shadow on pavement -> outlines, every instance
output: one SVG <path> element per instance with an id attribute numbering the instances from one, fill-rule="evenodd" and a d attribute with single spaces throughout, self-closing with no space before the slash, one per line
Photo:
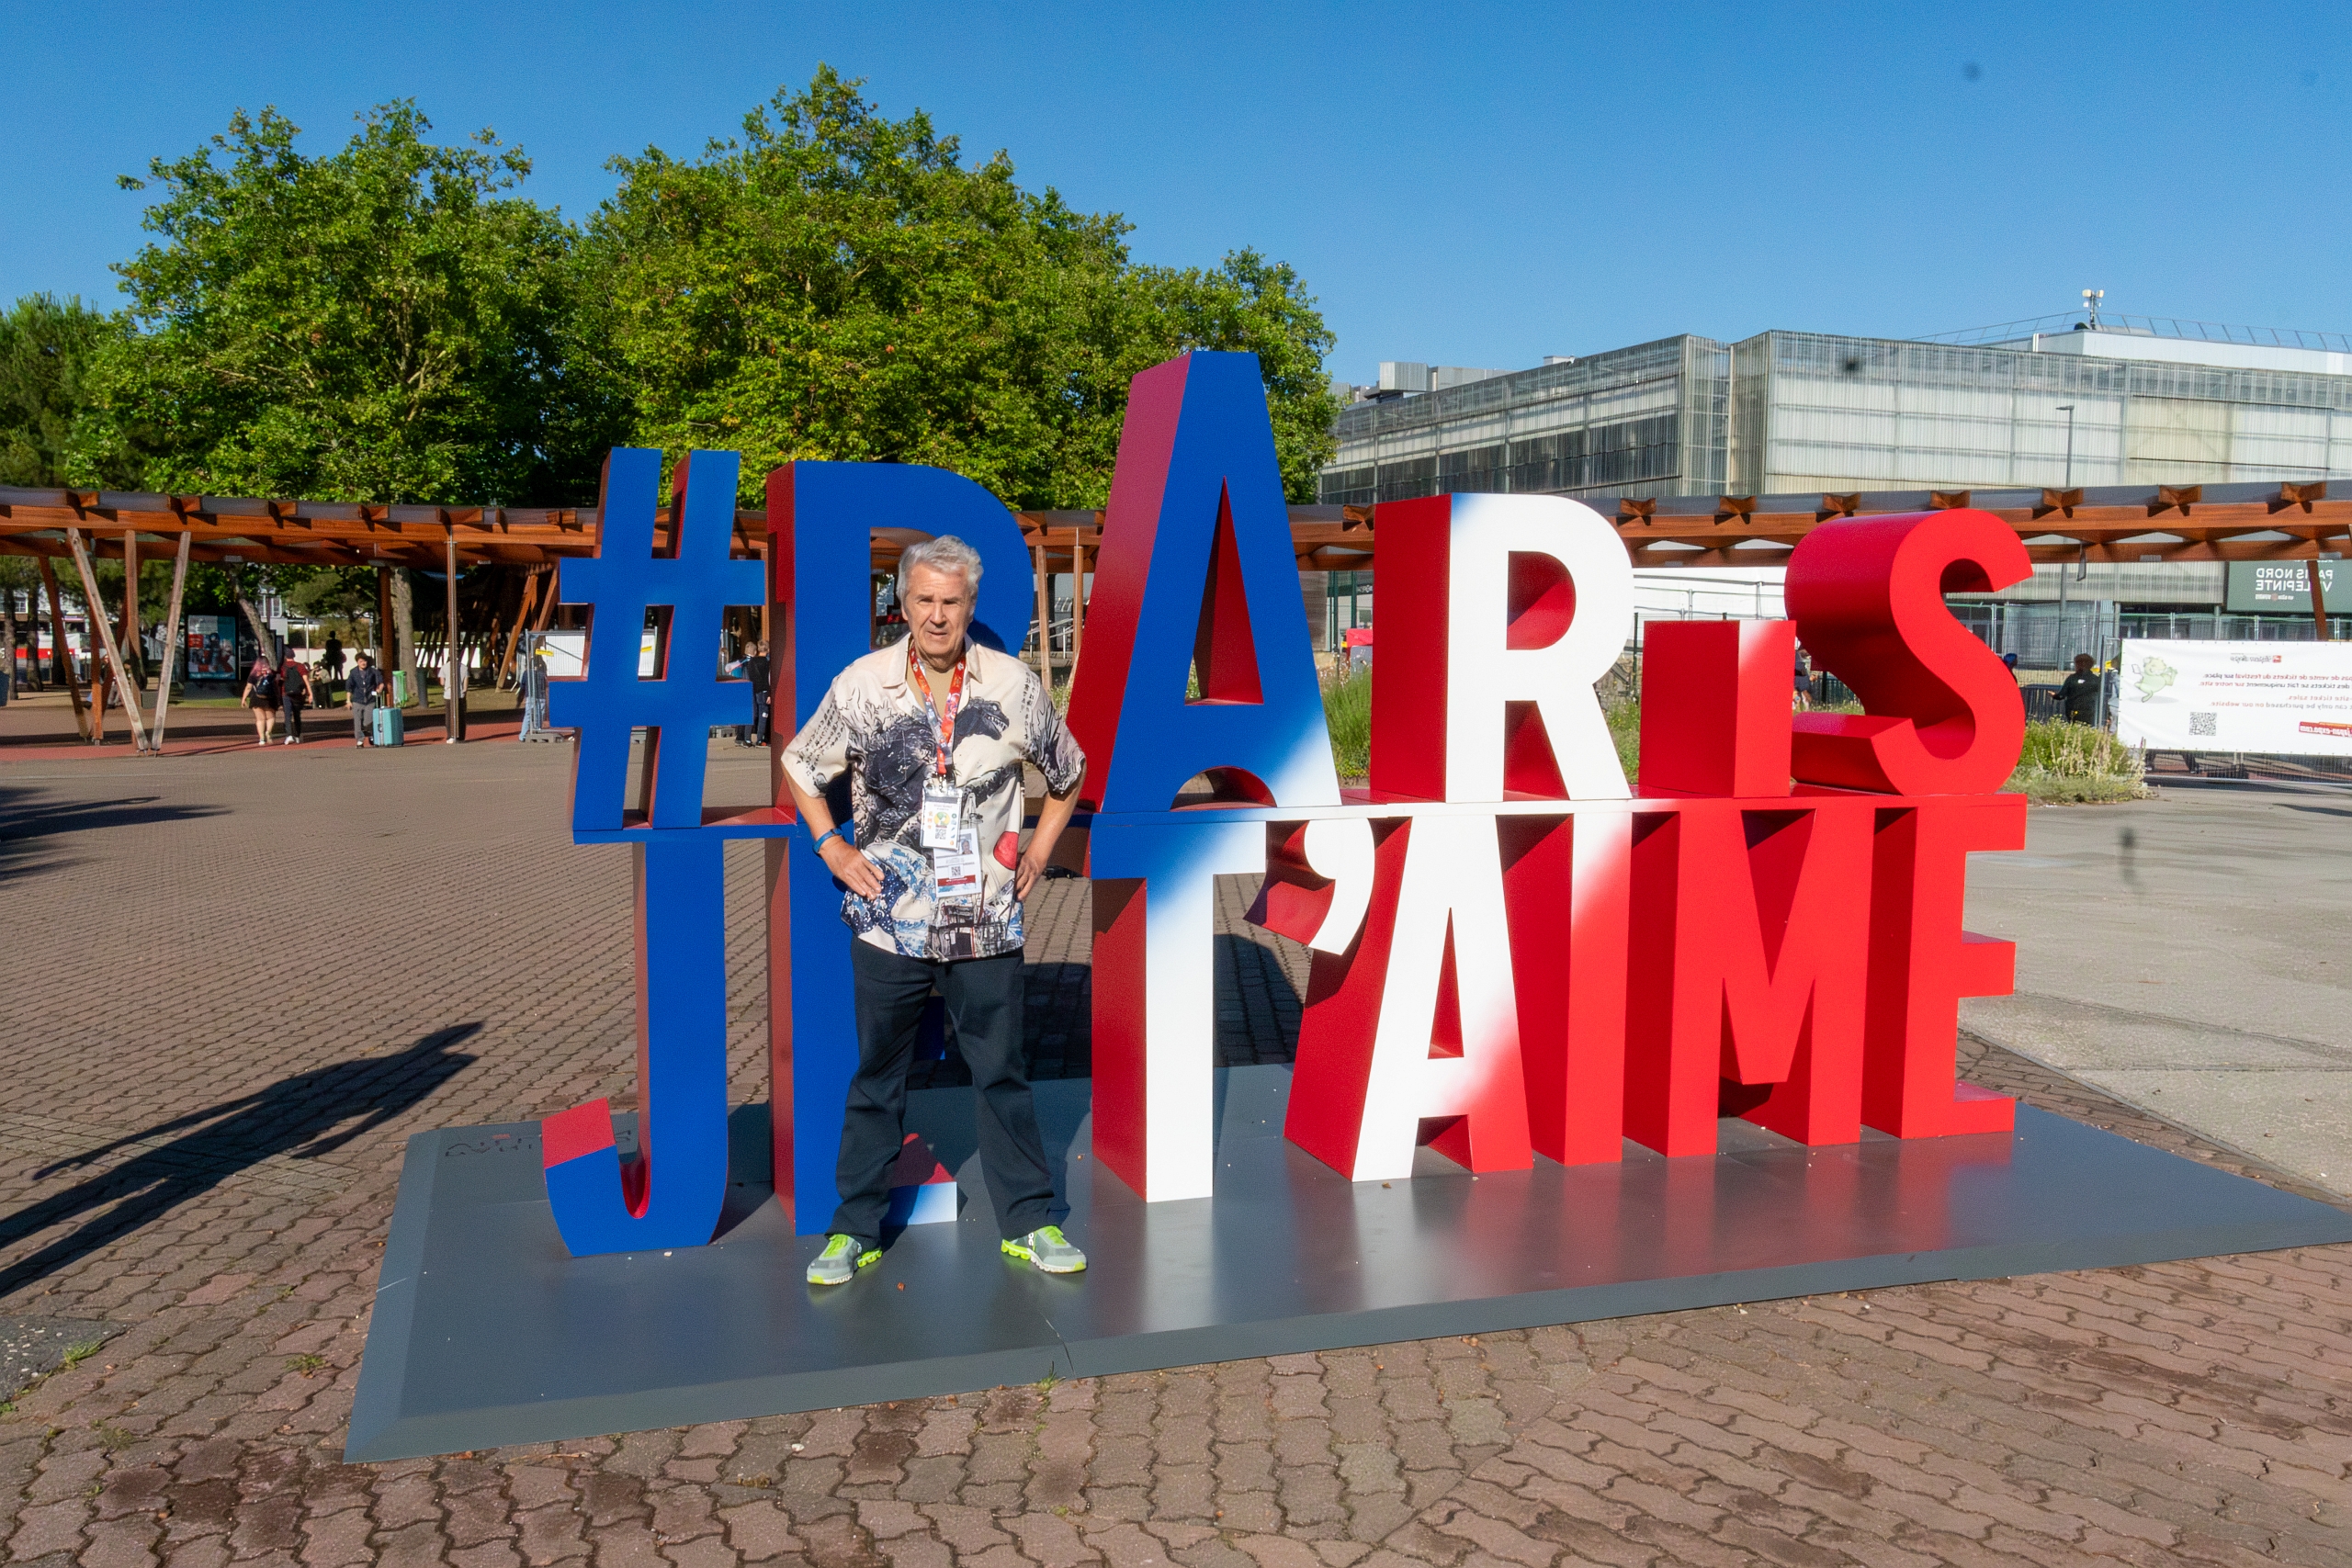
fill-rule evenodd
<path id="1" fill-rule="evenodd" d="M 94 829 L 185 820 L 220 815 L 225 808 L 211 806 L 164 804 L 158 795 L 134 795 L 110 800 L 39 799 L 46 792 L 0 785 L 0 881 L 40 869 L 57 869 L 74 863 L 43 854 L 47 841 Z"/>
<path id="2" fill-rule="evenodd" d="M 36 1182 L 85 1167 L 128 1148 L 167 1138 L 0 1220 L 0 1247 L 110 1206 L 107 1213 L 0 1271 L 0 1297 L 15 1292 L 216 1187 L 226 1179 L 276 1155 L 308 1160 L 342 1147 L 416 1105 L 477 1058 L 452 1049 L 481 1030 L 476 1021 L 436 1031 L 395 1055 L 357 1058 L 287 1077 L 254 1093 L 174 1119 L 35 1171 Z M 339 1133 L 334 1129 L 356 1117 L 362 1119 Z"/>

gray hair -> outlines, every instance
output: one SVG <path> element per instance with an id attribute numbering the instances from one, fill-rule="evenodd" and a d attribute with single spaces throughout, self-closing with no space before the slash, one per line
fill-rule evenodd
<path id="1" fill-rule="evenodd" d="M 940 536 L 908 547 L 902 551 L 898 564 L 896 584 L 899 603 L 905 604 L 910 573 L 919 565 L 940 571 L 960 573 L 966 589 L 976 599 L 984 566 L 979 552 L 956 536 Z"/>

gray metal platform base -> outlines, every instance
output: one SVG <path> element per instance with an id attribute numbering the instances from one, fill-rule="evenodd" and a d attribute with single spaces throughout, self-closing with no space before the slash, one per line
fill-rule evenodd
<path id="1" fill-rule="evenodd" d="M 967 1089 L 913 1094 L 909 1127 L 925 1133 L 965 1191 L 960 1221 L 910 1226 L 850 1285 L 820 1291 L 801 1277 L 820 1238 L 796 1238 L 767 1190 L 764 1109 L 736 1113 L 737 1180 L 721 1238 L 707 1247 L 574 1259 L 562 1250 L 543 1190 L 535 1123 L 420 1134 L 410 1141 L 345 1453 L 351 1461 L 381 1460 L 858 1404 L 1074 1377 L 1905 1283 L 2098 1267 L 2352 1240 L 2352 1214 L 2022 1107 L 2016 1134 L 1806 1149 L 1734 1120 L 1724 1122 L 1724 1154 L 1668 1160 L 1629 1145 L 1624 1163 L 1472 1177 L 1426 1149 L 1416 1180 L 1353 1185 L 1280 1138 L 1289 1070 L 1263 1066 L 1219 1073 L 1218 1197 L 1148 1206 L 1088 1156 L 1087 1080 L 1046 1081 L 1036 1091 L 1069 1230 L 1093 1265 L 1081 1276 L 1045 1277 L 999 1253 L 974 1145 Z"/>

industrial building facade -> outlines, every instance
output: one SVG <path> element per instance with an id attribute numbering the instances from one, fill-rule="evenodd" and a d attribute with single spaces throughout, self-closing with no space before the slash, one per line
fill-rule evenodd
<path id="1" fill-rule="evenodd" d="M 1323 502 L 1361 504 L 1463 491 L 1632 497 L 2124 484 L 2188 484 L 2352 476 L 2352 355 L 2327 348 L 2111 329 L 2030 333 L 1974 345 L 1773 331 L 1731 344 L 1687 334 L 1427 391 L 1373 395 L 1343 410 L 1333 429 L 1339 447 L 1320 479 Z"/>
<path id="2" fill-rule="evenodd" d="M 1893 340 L 1772 330 L 1732 344 L 1688 334 L 1509 373 L 1392 364 L 1339 415 L 1318 499 L 1355 506 L 1463 491 L 1542 493 L 1617 500 L 1670 496 L 1743 496 L 2316 480 L 2352 476 L 2352 343 L 2324 336 L 2124 318 L 2084 327 L 2058 318 L 1953 336 L 1970 341 Z M 2216 634 L 2155 628 L 2149 616 L 2222 614 L 2223 575 L 2220 565 L 2039 567 L 2033 578 L 1989 598 L 2025 603 L 1981 628 L 2012 649 L 2071 650 L 2139 625 L 2144 636 Z M 1747 594 L 1777 614 L 1780 551 L 1758 550 L 1755 569 L 1687 588 L 1674 570 L 1638 573 L 1645 615 L 1742 615 Z M 1329 574 L 1325 637 L 1371 620 L 1371 573 Z M 2309 621 L 2280 615 L 2278 634 L 2309 636 Z M 2233 635 L 2267 635 L 2258 616 Z"/>

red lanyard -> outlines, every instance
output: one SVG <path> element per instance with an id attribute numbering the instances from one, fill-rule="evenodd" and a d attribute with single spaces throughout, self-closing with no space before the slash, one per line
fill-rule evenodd
<path id="1" fill-rule="evenodd" d="M 929 718 L 938 730 L 940 738 L 936 747 L 937 772 L 941 777 L 951 775 L 950 751 L 954 739 L 954 723 L 960 703 L 960 695 L 965 678 L 965 662 L 959 658 L 952 676 L 947 705 L 944 717 L 934 707 L 930 688 L 921 661 L 910 651 L 910 671 L 919 689 Z"/>

